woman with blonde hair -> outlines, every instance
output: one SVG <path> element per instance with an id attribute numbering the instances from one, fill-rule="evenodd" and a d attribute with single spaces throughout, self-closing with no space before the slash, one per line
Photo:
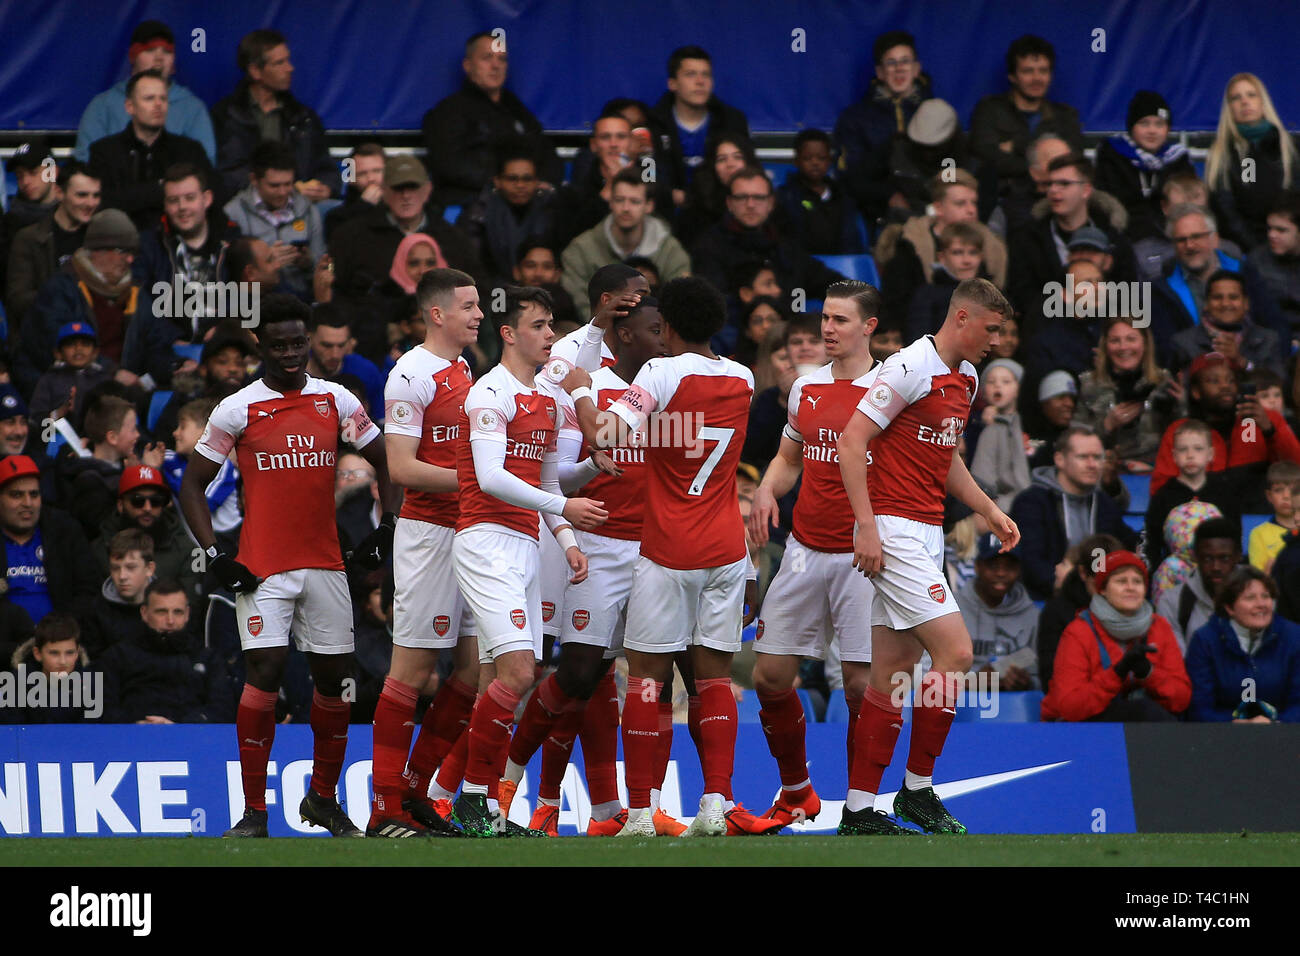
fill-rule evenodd
<path id="1" fill-rule="evenodd" d="M 1293 137 L 1285 128 L 1262 81 L 1252 73 L 1238 73 L 1230 79 L 1225 90 L 1216 136 L 1209 152 L 1206 167 L 1206 180 L 1211 192 L 1214 209 L 1219 218 L 1221 234 L 1239 243 L 1246 252 L 1266 241 L 1266 218 L 1281 192 L 1294 186 L 1300 164 L 1300 155 Z M 1245 176 L 1244 160 L 1252 160 L 1252 175 Z"/>
<path id="2" fill-rule="evenodd" d="M 1152 470 L 1164 431 L 1179 416 L 1183 389 L 1172 376 L 1157 365 L 1153 338 L 1148 327 L 1141 326 L 1130 316 L 1115 316 L 1105 322 L 1092 369 L 1081 374 L 1073 424 L 1087 425 L 1095 429 L 1107 445 L 1114 444 L 1121 468 L 1129 472 L 1144 473 Z"/>

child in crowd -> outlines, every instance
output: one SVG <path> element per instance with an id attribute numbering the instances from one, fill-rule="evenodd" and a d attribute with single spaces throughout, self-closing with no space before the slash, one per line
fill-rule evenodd
<path id="1" fill-rule="evenodd" d="M 1019 386 L 1024 369 L 1012 359 L 996 359 L 988 365 L 983 374 L 981 387 L 987 403 L 982 414 L 983 425 L 976 439 L 968 434 L 968 440 L 975 445 L 970 471 L 973 477 L 988 490 L 1003 511 L 1008 511 L 1015 496 L 1031 484 L 1026 447 L 1026 440 L 1018 411 Z"/>
<path id="2" fill-rule="evenodd" d="M 1228 471 L 1208 472 L 1214 457 L 1211 428 L 1199 419 L 1186 419 L 1174 430 L 1173 455 L 1180 474 L 1174 479 L 1167 482 L 1151 496 L 1145 520 L 1145 557 L 1149 567 L 1158 568 L 1169 553 L 1164 534 L 1165 520 L 1174 508 L 1192 500 L 1206 501 L 1216 506 L 1220 513 L 1235 520 L 1240 520 L 1239 494 L 1233 477 Z"/>
<path id="3" fill-rule="evenodd" d="M 794 143 L 795 168 L 777 191 L 777 201 L 791 235 L 811 254 L 856 254 L 863 251 L 856 210 L 852 201 L 830 174 L 833 161 L 831 137 L 821 129 L 803 129 L 796 135 Z"/>
<path id="4" fill-rule="evenodd" d="M 33 418 L 42 421 L 67 402 L 75 387 L 78 398 L 70 413 L 76 418 L 85 395 L 98 384 L 113 377 L 118 365 L 111 359 L 99 354 L 97 334 L 93 327 L 83 322 L 68 322 L 59 329 L 54 352 L 55 362 L 38 380 L 33 393 L 30 408 Z"/>
<path id="5" fill-rule="evenodd" d="M 183 406 L 178 413 L 178 424 L 173 434 L 175 450 L 167 450 L 161 471 L 174 495 L 178 495 L 187 463 L 206 427 L 208 419 L 217 403 L 212 399 L 196 399 Z M 213 529 L 220 542 L 226 542 L 227 546 L 236 547 L 239 530 L 242 524 L 242 513 L 237 492 L 239 473 L 233 461 L 227 458 L 206 490 L 206 495 L 212 515 Z"/>
<path id="6" fill-rule="evenodd" d="M 147 532 L 137 528 L 126 528 L 116 533 L 110 541 L 108 550 L 109 572 L 93 605 L 83 637 L 84 646 L 91 657 L 97 660 L 104 651 L 135 633 L 143 626 L 140 610 L 145 590 L 156 574 L 154 541 Z"/>
<path id="7" fill-rule="evenodd" d="M 1277 555 L 1283 547 L 1287 533 L 1296 529 L 1300 524 L 1297 520 L 1295 505 L 1300 499 L 1300 465 L 1289 461 L 1277 461 L 1269 465 L 1265 478 L 1265 494 L 1273 513 L 1271 520 L 1262 523 L 1251 531 L 1248 543 L 1248 558 L 1251 565 L 1265 572 L 1270 572 Z"/>
<path id="8" fill-rule="evenodd" d="M 29 677 L 38 671 L 48 679 L 60 675 L 75 675 L 86 668 L 89 662 L 87 653 L 80 643 L 80 628 L 76 619 L 68 614 L 56 612 L 46 615 L 35 627 L 35 635 L 19 646 L 8 663 L 16 670 L 20 665 L 24 666 Z M 0 708 L 0 723 L 25 725 L 81 722 L 88 719 L 95 719 L 102 714 L 102 702 L 84 699 L 78 707 L 33 706 Z"/>
<path id="9" fill-rule="evenodd" d="M 974 278 L 979 274 L 984 250 L 984 235 L 970 223 L 958 222 L 947 225 L 938 236 L 936 247 L 937 265 L 932 271 L 930 281 L 917 286 L 909 304 L 905 330 L 906 341 L 911 342 L 927 334 L 933 334 L 942 326 L 953 291 L 960 281 Z"/>

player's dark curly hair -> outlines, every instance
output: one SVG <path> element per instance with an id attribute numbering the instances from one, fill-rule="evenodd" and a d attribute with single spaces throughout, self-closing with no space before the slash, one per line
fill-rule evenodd
<path id="1" fill-rule="evenodd" d="M 711 284 L 699 277 L 688 276 L 672 280 L 663 285 L 659 292 L 660 311 L 665 321 L 684 342 L 695 345 L 708 343 L 715 334 L 722 329 L 726 319 L 726 306 L 724 298 Z"/>
<path id="2" fill-rule="evenodd" d="M 265 327 L 282 322 L 301 321 L 305 326 L 311 323 L 312 315 L 311 309 L 297 297 L 283 293 L 271 293 L 261 297 L 260 304 L 260 326 Z"/>
<path id="3" fill-rule="evenodd" d="M 519 318 L 526 303 L 533 302 L 549 313 L 554 311 L 554 300 L 546 290 L 539 287 L 510 285 L 505 287 L 505 307 L 501 312 L 493 311 L 492 316 L 494 326 L 499 337 L 503 328 L 507 326 L 517 329 Z"/>

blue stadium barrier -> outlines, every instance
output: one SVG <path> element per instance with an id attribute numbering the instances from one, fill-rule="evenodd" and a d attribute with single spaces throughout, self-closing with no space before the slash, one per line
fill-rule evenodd
<path id="1" fill-rule="evenodd" d="M 864 250 L 870 250 L 872 246 L 865 221 L 859 212 L 852 210 L 851 214 L 853 218 L 853 225 L 860 247 Z"/>
<path id="2" fill-rule="evenodd" d="M 147 419 L 147 429 L 152 434 L 162 412 L 174 395 L 174 390 L 156 390 L 151 396 Z M 166 438 L 171 436 L 162 436 Z"/>
<path id="3" fill-rule="evenodd" d="M 1040 707 L 1044 694 L 1040 691 L 1027 691 L 1013 692 L 1007 691 L 998 693 L 995 697 L 996 709 L 991 705 L 987 708 L 967 706 L 959 706 L 956 710 L 955 721 L 985 723 L 991 722 L 1012 723 L 1023 723 L 1038 722 L 1040 718 Z"/>
<path id="4" fill-rule="evenodd" d="M 449 205 L 444 207 L 443 218 L 449 223 L 454 224 L 462 211 L 462 207 L 458 205 Z"/>
<path id="5" fill-rule="evenodd" d="M 759 724 L 759 712 L 761 706 L 756 692 L 752 689 L 746 689 L 742 698 L 737 702 L 738 722 L 744 724 Z"/>
<path id="6" fill-rule="evenodd" d="M 831 690 L 824 719 L 825 723 L 848 723 L 850 715 L 843 689 Z"/>
<path id="7" fill-rule="evenodd" d="M 1119 477 L 1130 494 L 1130 502 L 1127 509 L 1129 513 L 1145 515 L 1150 501 L 1150 474 L 1123 474 Z"/>
<path id="8" fill-rule="evenodd" d="M 880 283 L 879 274 L 873 257 L 869 254 L 859 255 L 819 255 L 814 257 L 847 278 L 867 282 L 879 287 Z"/>
<path id="9" fill-rule="evenodd" d="M 804 711 L 806 724 L 814 723 L 817 719 L 812 698 L 807 690 L 799 688 L 796 692 Z"/>
<path id="10" fill-rule="evenodd" d="M 183 359 L 193 359 L 196 363 L 200 361 L 203 347 L 202 343 L 182 343 L 173 345 L 173 353 Z"/>
<path id="11" fill-rule="evenodd" d="M 762 166 L 768 176 L 773 182 L 774 186 L 778 187 L 784 184 L 788 176 L 795 172 L 796 168 L 793 163 L 771 162 L 763 162 Z"/>

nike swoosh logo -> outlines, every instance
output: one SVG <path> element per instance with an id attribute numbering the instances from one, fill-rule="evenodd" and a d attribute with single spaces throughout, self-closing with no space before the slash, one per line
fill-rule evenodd
<path id="1" fill-rule="evenodd" d="M 1017 770 L 984 775 L 934 785 L 935 794 L 942 800 L 975 792 L 1058 768 L 1072 762 L 1067 760 Z M 831 832 L 837 829 L 845 801 L 822 800 L 822 809 L 815 821 L 804 821 L 792 824 L 791 828 L 802 833 Z M 875 807 L 888 813 L 893 814 L 893 803 L 898 791 L 878 794 Z"/>

